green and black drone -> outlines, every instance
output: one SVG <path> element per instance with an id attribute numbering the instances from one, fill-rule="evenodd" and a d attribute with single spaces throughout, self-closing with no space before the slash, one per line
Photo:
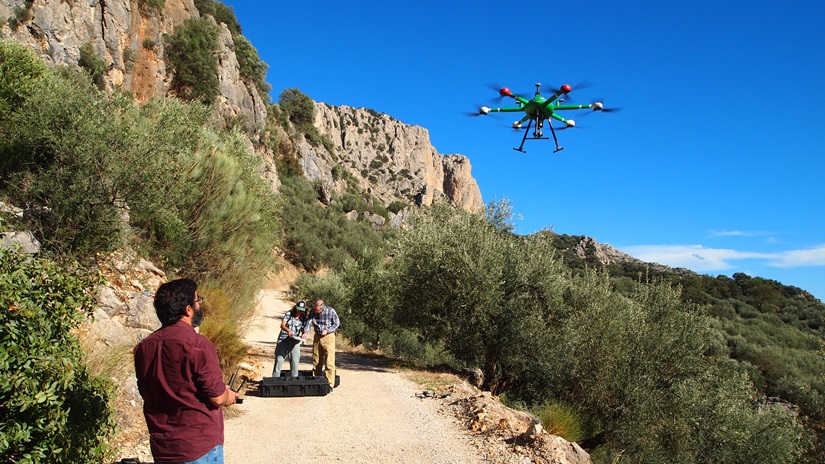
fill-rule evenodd
<path id="1" fill-rule="evenodd" d="M 536 90 L 533 99 L 528 99 L 514 94 L 506 87 L 497 89 L 501 97 L 508 97 L 513 98 L 519 106 L 492 108 L 485 106 L 480 107 L 477 115 L 486 115 L 492 112 L 523 112 L 527 115 L 512 124 L 513 129 L 521 129 L 526 121 L 527 125 L 520 146 L 513 149 L 523 153 L 527 152 L 523 148 L 525 140 L 549 139 L 543 135 L 544 122 L 553 119 L 564 124 L 564 126 L 554 128 L 552 124 L 548 124 L 556 146 L 554 153 L 563 149 L 559 144 L 556 134 L 556 130 L 562 130 L 576 127 L 576 122 L 571 119 L 566 119 L 557 113 L 560 111 L 588 109 L 594 111 L 610 112 L 619 110 L 622 108 L 605 108 L 602 102 L 596 101 L 589 104 L 563 104 L 564 98 L 575 88 L 568 84 L 563 85 L 557 89 L 551 97 L 545 99 L 540 92 L 541 83 L 535 83 Z M 579 89 L 589 86 L 589 82 L 584 82 L 575 87 Z M 533 128 L 532 134 L 529 132 Z"/>

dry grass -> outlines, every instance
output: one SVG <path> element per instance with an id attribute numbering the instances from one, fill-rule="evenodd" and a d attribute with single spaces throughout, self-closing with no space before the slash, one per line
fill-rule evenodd
<path id="1" fill-rule="evenodd" d="M 403 371 L 404 375 L 409 379 L 428 390 L 443 390 L 449 386 L 461 381 L 459 378 L 452 374 L 434 372 L 421 370 L 408 369 Z"/>
<path id="2" fill-rule="evenodd" d="M 133 343 L 125 343 L 114 345 L 108 345 L 98 342 L 90 331 L 80 330 L 77 335 L 82 348 L 86 355 L 86 364 L 93 375 L 109 378 L 114 385 L 114 397 L 111 402 L 116 414 L 117 430 L 108 444 L 113 448 L 116 458 L 137 457 L 143 461 L 151 462 L 152 459 L 148 444 L 149 437 L 142 411 L 142 402 L 137 394 L 136 387 L 132 351 Z"/>

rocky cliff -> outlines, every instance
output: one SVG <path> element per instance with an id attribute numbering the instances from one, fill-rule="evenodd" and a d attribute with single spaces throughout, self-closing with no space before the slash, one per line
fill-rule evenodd
<path id="1" fill-rule="evenodd" d="M 104 85 L 109 88 L 122 88 L 130 92 L 141 102 L 157 96 L 169 96 L 171 77 L 164 60 L 164 34 L 170 34 L 187 19 L 201 17 L 192 0 L 165 0 L 159 9 L 151 8 L 146 1 L 110 0 L 72 1 L 60 0 L 0 0 L 0 36 L 5 40 L 12 39 L 31 46 L 47 61 L 59 65 L 77 66 L 83 47 L 90 43 L 96 55 L 110 66 L 103 76 Z M 226 120 L 241 118 L 253 129 L 260 129 L 267 118 L 264 100 L 255 86 L 245 83 L 240 77 L 240 67 L 235 53 L 232 35 L 225 25 L 221 25 L 218 54 L 220 93 L 215 110 Z"/>
<path id="2" fill-rule="evenodd" d="M 319 180 L 339 192 L 344 192 L 353 180 L 358 188 L 389 204 L 397 200 L 420 206 L 430 205 L 439 198 L 443 198 L 458 208 L 474 211 L 480 211 L 484 205 L 478 185 L 472 176 L 469 159 L 461 154 L 442 155 L 431 145 L 428 131 L 423 127 L 407 125 L 390 116 L 367 109 L 317 103 L 315 107 L 315 125 L 321 134 L 331 140 L 331 150 L 322 146 L 317 148 L 305 141 L 298 144 L 302 167 L 309 180 Z"/>
<path id="3" fill-rule="evenodd" d="M 171 96 L 170 85 L 173 77 L 164 60 L 164 34 L 171 34 L 188 19 L 200 18 L 194 0 L 166 0 L 162 2 L 115 0 L 68 1 L 64 0 L 0 0 L 0 38 L 16 40 L 33 48 L 47 61 L 59 65 L 77 66 L 84 46 L 91 45 L 93 52 L 109 66 L 102 77 L 104 86 L 110 89 L 121 88 L 131 92 L 140 103 L 154 97 Z M 293 138 L 293 146 L 308 178 L 340 194 L 351 187 L 371 195 L 386 204 L 399 200 L 411 204 L 428 205 L 440 197 L 463 210 L 480 210 L 483 206 L 480 191 L 472 176 L 469 160 L 461 155 L 441 155 L 431 146 L 426 128 L 406 125 L 386 115 L 369 110 L 330 106 L 319 102 L 316 106 L 316 128 L 332 142 L 332 152 L 313 146 L 300 138 Z M 222 23 L 217 53 L 220 94 L 217 99 L 216 112 L 223 121 L 242 121 L 253 133 L 263 129 L 267 119 L 266 96 L 259 95 L 257 87 L 242 80 L 232 34 Z M 263 150 L 264 170 L 276 191 L 279 185 L 269 150 Z"/>
<path id="4" fill-rule="evenodd" d="M 115 0 L 68 1 L 64 0 L 0 0 L 0 37 L 19 41 L 36 49 L 45 60 L 58 65 L 78 66 L 82 48 L 91 45 L 93 52 L 109 66 L 102 77 L 104 86 L 110 89 L 121 88 L 131 92 L 140 103 L 151 98 L 169 96 L 172 75 L 164 60 L 164 34 L 171 34 L 188 19 L 201 17 L 193 0 L 167 0 L 162 2 Z M 470 160 L 460 155 L 441 155 L 431 146 L 427 129 L 406 125 L 384 114 L 378 114 L 370 110 L 331 106 L 320 103 L 316 105 L 315 125 L 332 143 L 332 153 L 297 138 L 293 145 L 308 178 L 340 194 L 353 186 L 387 204 L 397 200 L 422 206 L 441 198 L 462 209 L 477 211 L 483 208 L 481 193 L 471 174 Z M 242 79 L 231 32 L 222 23 L 217 54 L 220 92 L 215 110 L 223 121 L 243 121 L 250 130 L 257 131 L 264 127 L 267 116 L 266 103 L 257 88 Z M 279 187 L 270 152 L 263 150 L 264 169 L 272 179 L 274 190 Z"/>

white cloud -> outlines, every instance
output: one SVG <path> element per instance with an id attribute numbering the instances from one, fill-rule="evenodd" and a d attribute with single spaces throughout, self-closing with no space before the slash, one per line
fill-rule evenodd
<path id="1" fill-rule="evenodd" d="M 769 266 L 783 268 L 789 268 L 807 266 L 825 266 L 825 244 L 815 248 L 800 250 L 792 250 L 774 254 L 771 257 L 768 263 Z"/>
<path id="2" fill-rule="evenodd" d="M 719 231 L 710 231 L 711 236 L 716 237 L 736 236 L 737 237 L 754 237 L 768 235 L 766 232 L 756 231 L 725 230 Z"/>
<path id="3" fill-rule="evenodd" d="M 619 248 L 624 252 L 646 262 L 653 262 L 674 267 L 688 268 L 697 272 L 720 271 L 737 267 L 732 263 L 736 261 L 750 259 L 778 260 L 779 256 L 767 253 L 745 252 L 728 249 L 705 248 L 700 245 L 640 245 Z M 825 258 L 825 248 L 823 248 L 823 258 Z"/>
<path id="4" fill-rule="evenodd" d="M 639 245 L 635 246 L 620 247 L 620 250 L 645 262 L 653 262 L 670 266 L 687 268 L 699 272 L 725 270 L 735 267 L 733 262 L 743 260 L 758 260 L 763 261 L 763 265 L 780 268 L 790 268 L 812 266 L 825 266 L 825 244 L 814 248 L 770 253 L 740 251 L 729 249 L 706 248 L 701 245 Z"/>

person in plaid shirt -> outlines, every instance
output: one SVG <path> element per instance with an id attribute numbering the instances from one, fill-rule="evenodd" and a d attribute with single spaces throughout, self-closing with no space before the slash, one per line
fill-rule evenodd
<path id="1" fill-rule="evenodd" d="M 322 371 L 331 386 L 335 386 L 335 331 L 339 328 L 340 322 L 339 318 L 335 310 L 331 307 L 324 304 L 324 301 L 319 299 L 315 302 L 312 313 L 308 322 L 314 330 L 313 349 L 313 376 L 320 376 Z"/>

